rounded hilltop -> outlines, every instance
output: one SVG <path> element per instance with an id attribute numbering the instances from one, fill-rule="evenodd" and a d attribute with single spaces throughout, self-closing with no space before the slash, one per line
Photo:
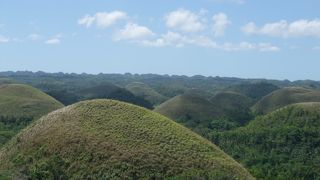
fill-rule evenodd
<path id="1" fill-rule="evenodd" d="M 320 91 L 318 90 L 310 89 L 299 87 L 287 87 L 275 91 L 271 93 L 263 98 L 253 106 L 252 110 L 257 114 L 266 114 L 285 106 L 296 103 L 309 102 L 320 102 Z"/>
<path id="2" fill-rule="evenodd" d="M 18 84 L 4 84 L 0 86 L 0 116 L 20 118 L 22 117 L 35 118 L 39 118 L 44 115 L 52 111 L 63 107 L 63 105 L 55 99 L 39 90 L 28 85 Z"/>
<path id="3" fill-rule="evenodd" d="M 69 178 L 73 179 L 102 178 L 114 179 L 141 178 L 189 178 L 248 179 L 253 178 L 241 165 L 227 155 L 216 146 L 188 129 L 159 114 L 137 106 L 113 100 L 92 100 L 82 102 L 60 109 L 41 118 L 23 130 L 0 151 L 0 171 L 9 177 L 30 178 Z"/>

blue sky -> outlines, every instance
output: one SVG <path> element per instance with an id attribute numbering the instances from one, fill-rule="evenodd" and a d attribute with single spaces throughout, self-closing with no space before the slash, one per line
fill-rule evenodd
<path id="1" fill-rule="evenodd" d="M 309 79 L 320 80 L 320 1 L 316 0 L 294 1 L 285 0 L 281 1 L 272 0 L 266 1 L 240 0 L 163 0 L 159 1 L 141 0 L 119 0 L 115 1 L 107 0 L 27 0 L 10 0 L 0 2 L 0 71 L 14 70 L 24 70 L 53 72 L 100 73 L 151 73 L 164 74 L 222 76 L 230 77 L 288 79 L 292 80 L 303 79 Z"/>

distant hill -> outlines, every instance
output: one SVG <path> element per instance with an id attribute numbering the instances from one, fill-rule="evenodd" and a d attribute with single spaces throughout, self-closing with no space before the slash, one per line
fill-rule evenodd
<path id="1" fill-rule="evenodd" d="M 252 118 L 250 107 L 252 106 L 253 100 L 250 98 L 246 96 L 239 93 L 228 91 L 224 92 L 222 92 L 218 93 L 210 99 L 210 102 L 215 105 L 220 107 L 225 115 L 229 117 L 233 120 L 240 123 L 242 125 Z"/>
<path id="2" fill-rule="evenodd" d="M 154 105 L 156 105 L 160 104 L 169 98 L 162 95 L 149 86 L 143 83 L 139 82 L 134 82 L 127 85 L 126 88 L 128 90 L 135 95 L 135 96 L 140 97 L 145 99 Z"/>
<path id="3" fill-rule="evenodd" d="M 264 82 L 256 82 L 254 83 L 244 83 L 237 85 L 231 86 L 228 88 L 227 89 L 228 91 L 232 91 L 240 93 L 245 95 L 257 101 L 261 99 L 261 98 L 278 89 L 280 88 L 270 83 Z"/>
<path id="4" fill-rule="evenodd" d="M 175 97 L 163 103 L 157 107 L 154 111 L 166 116 L 180 123 L 202 135 L 205 136 L 212 130 L 226 130 L 234 128 L 239 126 L 243 124 L 251 118 L 250 111 L 249 107 L 250 99 L 245 97 L 245 96 L 233 93 L 222 93 L 217 95 L 211 99 L 211 102 L 204 98 L 208 96 L 201 94 L 198 89 L 197 91 L 189 91 L 181 95 Z M 238 102 L 239 99 L 243 102 Z"/>
<path id="5" fill-rule="evenodd" d="M 39 90 L 27 85 L 17 84 L 4 84 L 0 86 L 0 147 L 22 128 L 35 119 L 39 118 L 44 115 L 59 108 L 63 107 L 63 105 L 55 99 L 44 93 Z"/>
<path id="6" fill-rule="evenodd" d="M 10 79 L 6 78 L 0 78 L 0 85 L 6 84 L 10 84 L 14 83 L 14 81 Z"/>
<path id="7" fill-rule="evenodd" d="M 58 109 L 64 106 L 59 102 L 53 98 L 44 93 L 37 89 L 27 85 L 17 84 L 7 84 L 0 86 L 0 116 L 27 117 L 38 118 L 48 113 L 49 112 Z"/>
<path id="8" fill-rule="evenodd" d="M 154 111 L 159 113 L 176 121 L 188 127 L 193 129 L 200 128 L 208 128 L 213 119 L 217 118 L 222 115 L 222 113 L 219 108 L 216 107 L 210 102 L 197 94 L 191 93 L 186 93 L 181 95 L 180 95 L 170 99 L 157 107 L 156 107 Z"/>
<path id="9" fill-rule="evenodd" d="M 318 179 L 320 176 L 320 145 L 320 103 L 300 103 L 287 106 L 264 116 L 259 117 L 252 121 L 246 126 L 234 130 L 216 133 L 212 133 L 212 140 L 226 152 L 244 164 L 250 170 L 253 175 L 259 179 Z"/>
<path id="10" fill-rule="evenodd" d="M 295 103 L 306 102 L 320 102 L 320 91 L 318 90 L 309 89 L 298 87 L 290 87 L 286 88 L 283 88 L 273 92 L 266 96 L 254 105 L 252 109 L 257 114 L 266 114 L 284 106 Z"/>
<path id="11" fill-rule="evenodd" d="M 99 85 L 82 89 L 81 89 L 75 93 L 79 96 L 78 102 L 79 101 L 97 99 L 112 99 L 126 102 L 138 105 L 149 109 L 153 109 L 153 107 L 151 103 L 143 98 L 135 96 L 134 94 L 123 88 L 121 88 L 110 83 L 106 83 Z"/>
<path id="12" fill-rule="evenodd" d="M 109 179 L 184 179 L 188 178 L 199 179 L 254 179 L 251 175 L 240 165 L 213 144 L 171 120 L 149 110 L 133 105 L 111 100 L 92 100 L 78 103 L 53 112 L 30 125 L 9 142 L 0 152 L 0 171 L 3 177 L 29 179 L 98 179 L 102 178 Z"/>

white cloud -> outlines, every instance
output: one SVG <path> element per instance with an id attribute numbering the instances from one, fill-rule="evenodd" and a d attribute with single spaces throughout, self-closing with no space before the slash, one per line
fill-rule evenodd
<path id="1" fill-rule="evenodd" d="M 184 32 L 198 32 L 204 29 L 204 25 L 201 21 L 201 19 L 199 15 L 190 11 L 182 9 L 180 9 L 178 10 L 170 12 L 165 18 L 167 27 L 172 28 L 174 28 Z"/>
<path id="2" fill-rule="evenodd" d="M 62 41 L 58 38 L 54 38 L 50 39 L 46 41 L 45 40 L 45 44 L 54 45 L 62 43 L 60 42 Z"/>
<path id="3" fill-rule="evenodd" d="M 285 20 L 277 21 L 279 22 L 268 23 L 259 28 L 252 22 L 249 23 L 242 27 L 242 31 L 246 33 L 247 34 L 257 34 L 266 35 L 270 36 L 287 38 L 292 37 L 316 37 L 320 38 L 320 19 L 316 19 L 314 20 L 300 20 L 294 21 L 290 23 Z"/>
<path id="4" fill-rule="evenodd" d="M 42 35 L 34 33 L 29 35 L 28 34 L 27 38 L 33 41 L 37 41 L 42 39 Z"/>
<path id="5" fill-rule="evenodd" d="M 96 18 L 95 16 L 85 15 L 85 16 L 78 20 L 78 24 L 81 25 L 83 25 L 87 27 L 88 28 L 92 25 Z"/>
<path id="6" fill-rule="evenodd" d="M 225 43 L 219 46 L 219 49 L 227 51 L 241 51 L 256 50 L 262 52 L 275 52 L 280 51 L 280 48 L 269 43 L 257 43 L 259 44 L 246 42 L 242 42 L 240 43 Z"/>
<path id="7" fill-rule="evenodd" d="M 221 2 L 226 2 L 230 3 L 243 4 L 247 1 L 243 0 L 214 0 L 212 1 Z"/>
<path id="8" fill-rule="evenodd" d="M 197 36 L 189 37 L 182 35 L 178 33 L 172 32 L 167 32 L 167 33 L 161 36 L 161 37 L 154 40 L 145 40 L 140 43 L 146 46 L 151 46 L 160 47 L 169 46 L 182 47 L 186 45 L 194 45 L 204 47 L 215 47 L 216 45 L 217 44 L 210 39 L 206 37 L 202 36 Z"/>
<path id="9" fill-rule="evenodd" d="M 177 47 L 183 47 L 187 45 L 189 45 L 208 48 L 217 49 L 225 51 L 245 51 L 254 50 L 262 52 L 273 52 L 280 51 L 280 48 L 269 43 L 257 43 L 259 44 L 246 42 L 236 43 L 226 43 L 220 44 L 205 36 L 188 36 L 182 35 L 178 33 L 173 32 L 169 32 L 156 39 L 152 40 L 145 40 L 137 42 L 145 46 L 158 47 L 172 46 Z"/>
<path id="10" fill-rule="evenodd" d="M 216 37 L 217 36 L 223 36 L 226 28 L 227 28 L 227 26 L 231 24 L 231 22 L 228 18 L 226 14 L 222 13 L 221 13 L 214 15 L 212 18 L 214 24 L 213 25 L 213 31 Z"/>
<path id="11" fill-rule="evenodd" d="M 120 31 L 116 33 L 114 38 L 116 41 L 123 40 L 140 40 L 148 38 L 153 36 L 154 34 L 150 29 L 144 26 L 141 26 L 137 24 L 132 23 L 128 23 L 123 29 L 119 30 Z"/>
<path id="12" fill-rule="evenodd" d="M 6 43 L 10 41 L 11 40 L 7 37 L 0 35 L 0 43 Z"/>
<path id="13" fill-rule="evenodd" d="M 119 11 L 114 11 L 110 12 L 99 12 L 92 16 L 90 15 L 85 15 L 85 16 L 78 20 L 78 24 L 81 25 L 82 25 L 88 28 L 92 26 L 94 23 L 98 26 L 96 27 L 104 28 L 108 27 L 116 23 L 117 21 L 122 20 L 127 18 L 127 16 L 125 12 Z"/>

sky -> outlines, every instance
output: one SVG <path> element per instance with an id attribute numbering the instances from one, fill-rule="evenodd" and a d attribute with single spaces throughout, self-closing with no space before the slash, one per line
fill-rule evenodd
<path id="1" fill-rule="evenodd" d="M 259 78 L 300 80 L 305 79 L 320 80 L 320 0 L 270 0 L 266 1 L 238 0 L 165 0 L 158 1 L 142 0 L 54 0 L 1 0 L 0 5 L 0 71 L 12 71 L 25 70 L 34 71 L 78 73 L 143 73 L 186 75 L 190 76 L 195 75 L 252 78 Z"/>

